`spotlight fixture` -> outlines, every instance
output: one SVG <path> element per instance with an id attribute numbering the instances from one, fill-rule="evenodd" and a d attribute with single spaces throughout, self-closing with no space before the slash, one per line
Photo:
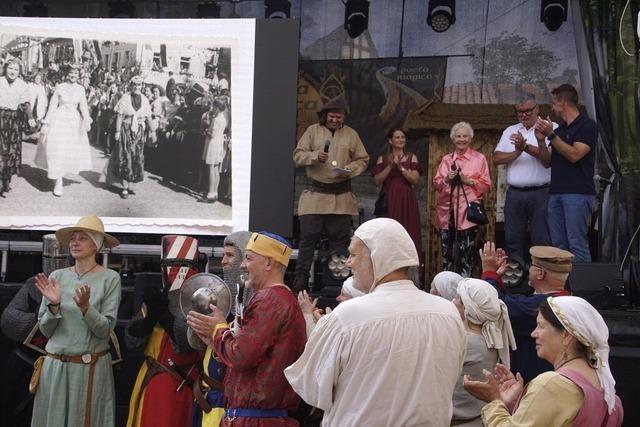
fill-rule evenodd
<path id="1" fill-rule="evenodd" d="M 344 26 L 350 38 L 356 38 L 362 34 L 368 27 L 369 11 L 369 0 L 347 0 L 345 4 L 345 13 Z"/>
<path id="2" fill-rule="evenodd" d="M 108 3 L 109 9 L 109 16 L 112 18 L 134 18 L 136 13 L 135 12 L 135 5 L 130 1 L 111 1 Z"/>
<path id="3" fill-rule="evenodd" d="M 439 33 L 445 32 L 450 26 L 454 24 L 456 20 L 455 11 L 455 0 L 429 0 L 428 6 L 427 23 L 435 31 Z"/>
<path id="4" fill-rule="evenodd" d="M 197 18 L 220 18 L 220 6 L 214 1 L 206 1 L 198 4 L 197 9 Z"/>
<path id="5" fill-rule="evenodd" d="M 285 19 L 290 18 L 290 11 L 291 5 L 290 1 L 286 0 L 265 0 L 264 4 L 265 6 L 265 19 Z"/>
<path id="6" fill-rule="evenodd" d="M 341 286 L 343 281 L 352 273 L 346 265 L 348 257 L 348 252 L 344 250 L 334 250 L 329 255 L 324 266 L 322 277 L 322 285 L 318 289 L 324 286 Z M 316 290 L 316 286 L 314 283 L 314 290 Z"/>
<path id="7" fill-rule="evenodd" d="M 48 9 L 42 1 L 33 1 L 23 6 L 23 16 L 28 17 L 48 17 Z"/>
<path id="8" fill-rule="evenodd" d="M 559 29 L 562 24 L 567 18 L 567 14 L 568 4 L 567 0 L 542 0 L 540 15 L 540 21 L 544 23 L 545 27 L 550 31 L 555 31 Z"/>

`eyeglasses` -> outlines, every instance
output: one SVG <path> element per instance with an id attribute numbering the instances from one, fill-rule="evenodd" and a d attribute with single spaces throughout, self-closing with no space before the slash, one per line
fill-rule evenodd
<path id="1" fill-rule="evenodd" d="M 516 109 L 516 113 L 522 115 L 528 115 L 532 113 L 537 107 L 537 105 L 534 106 L 528 109 Z"/>

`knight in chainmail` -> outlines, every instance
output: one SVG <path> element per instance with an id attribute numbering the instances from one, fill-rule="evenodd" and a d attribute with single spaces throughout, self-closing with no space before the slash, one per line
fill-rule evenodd
<path id="1" fill-rule="evenodd" d="M 33 396 L 29 394 L 28 387 L 35 360 L 43 354 L 32 348 L 23 344 L 37 324 L 37 316 L 42 297 L 35 284 L 35 277 L 30 277 L 21 287 L 3 312 L 0 321 L 2 331 L 4 335 L 17 344 L 8 356 L 2 383 L 0 399 L 0 417 L 0 425 L 20 427 L 30 425 L 33 403 Z M 68 248 L 58 248 L 54 233 L 43 237 L 44 245 L 42 264 L 43 273 L 48 276 L 52 271 L 70 266 L 70 261 L 68 255 Z M 46 340 L 40 333 L 30 343 L 41 348 L 43 353 Z"/>

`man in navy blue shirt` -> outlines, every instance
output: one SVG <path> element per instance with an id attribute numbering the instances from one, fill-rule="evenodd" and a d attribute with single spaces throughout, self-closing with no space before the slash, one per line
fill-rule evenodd
<path id="1" fill-rule="evenodd" d="M 572 267 L 572 260 L 573 256 L 570 252 L 549 246 L 534 246 L 530 248 L 531 262 L 529 270 L 530 286 L 534 289 L 534 293 L 530 295 L 522 295 L 512 294 L 505 289 L 500 277 L 506 258 L 504 251 L 495 248 L 494 242 L 487 242 L 480 251 L 480 255 L 483 270 L 482 279 L 493 285 L 498 292 L 499 297 L 506 304 L 517 347 L 511 354 L 511 369 L 513 373 L 520 372 L 526 383 L 543 372 L 553 370 L 553 366 L 537 355 L 536 343 L 531 334 L 536 327 L 536 318 L 539 305 L 550 296 L 556 297 L 569 294 L 565 289 L 565 284 Z"/>
<path id="2" fill-rule="evenodd" d="M 595 189 L 593 178 L 594 172 L 595 152 L 598 136 L 597 124 L 584 113 L 578 110 L 578 95 L 576 89 L 568 84 L 563 84 L 552 90 L 552 109 L 563 123 L 554 131 L 550 120 L 539 119 L 536 125 L 536 136 L 540 149 L 540 160 L 546 165 L 551 167 L 551 175 L 548 208 L 548 223 L 550 236 L 553 246 L 568 250 L 574 254 L 576 262 L 590 262 L 591 258 L 587 235 L 592 213 L 596 202 Z M 551 141 L 550 150 L 546 148 L 545 138 Z"/>

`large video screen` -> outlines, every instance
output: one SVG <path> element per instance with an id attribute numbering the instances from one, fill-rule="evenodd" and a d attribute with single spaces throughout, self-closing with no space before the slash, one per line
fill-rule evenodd
<path id="1" fill-rule="evenodd" d="M 254 72 L 256 20 L 37 19 L 1 17 L 0 22 L 0 144 L 0 229 L 46 230 L 74 224 L 81 215 L 94 214 L 102 217 L 109 232 L 212 234 L 220 235 L 249 227 L 253 128 Z"/>

